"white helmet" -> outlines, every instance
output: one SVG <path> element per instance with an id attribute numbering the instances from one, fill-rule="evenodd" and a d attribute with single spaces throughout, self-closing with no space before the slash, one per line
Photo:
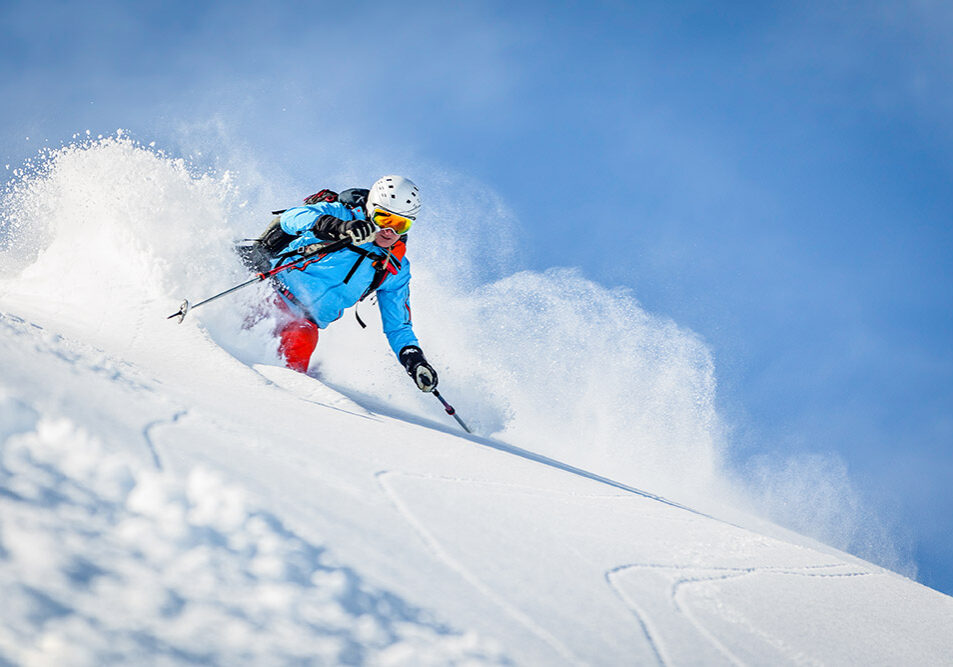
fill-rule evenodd
<path id="1" fill-rule="evenodd" d="M 372 185 L 368 194 L 366 207 L 370 216 L 375 208 L 379 208 L 413 220 L 418 214 L 421 206 L 418 187 L 411 181 L 403 177 L 395 175 L 389 175 L 381 178 Z"/>

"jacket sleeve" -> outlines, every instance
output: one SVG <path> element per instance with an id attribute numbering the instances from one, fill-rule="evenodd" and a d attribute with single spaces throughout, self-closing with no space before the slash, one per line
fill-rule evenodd
<path id="1" fill-rule="evenodd" d="M 399 357 L 400 350 L 409 345 L 419 346 L 419 342 L 413 331 L 411 309 L 409 299 L 409 289 L 410 277 L 409 264 L 405 258 L 403 267 L 397 275 L 389 277 L 377 291 L 377 299 L 382 321 L 383 330 L 393 351 Z"/>
<path id="2" fill-rule="evenodd" d="M 363 213 L 356 214 L 342 204 L 338 203 L 321 202 L 317 204 L 291 208 L 285 211 L 280 218 L 281 228 L 288 234 L 298 235 L 311 230 L 316 234 L 338 237 L 343 233 L 346 223 L 354 219 L 363 219 Z"/>

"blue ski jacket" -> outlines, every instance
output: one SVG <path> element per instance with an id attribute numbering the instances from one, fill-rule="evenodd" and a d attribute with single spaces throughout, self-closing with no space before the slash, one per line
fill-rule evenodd
<path id="1" fill-rule="evenodd" d="M 340 318 L 346 308 L 353 306 L 359 301 L 374 279 L 376 271 L 371 260 L 365 257 L 354 270 L 354 266 L 363 256 L 350 249 L 346 248 L 323 256 L 307 260 L 301 270 L 294 268 L 285 270 L 274 276 L 279 292 L 292 309 L 311 319 L 322 329 Z M 396 274 L 389 273 L 376 292 L 384 332 L 393 351 L 399 357 L 400 350 L 409 345 L 420 346 L 413 330 L 409 299 L 410 261 L 404 256 Z M 328 215 L 344 221 L 366 218 L 362 209 L 352 210 L 339 202 L 321 202 L 317 204 L 287 209 L 280 217 L 280 226 L 286 233 L 298 236 L 288 246 L 288 250 L 297 250 L 311 244 L 326 242 L 314 234 L 314 227 L 319 218 Z M 387 252 L 371 242 L 358 246 L 368 251 L 383 255 Z M 271 266 L 276 266 L 281 260 L 276 258 Z M 346 283 L 345 280 L 353 268 L 353 274 Z"/>

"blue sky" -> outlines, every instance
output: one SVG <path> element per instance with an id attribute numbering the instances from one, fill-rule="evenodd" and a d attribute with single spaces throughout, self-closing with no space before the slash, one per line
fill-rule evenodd
<path id="1" fill-rule="evenodd" d="M 573 264 L 602 284 L 630 286 L 644 306 L 698 332 L 712 346 L 718 371 L 720 409 L 733 427 L 734 455 L 835 452 L 844 459 L 859 487 L 910 533 L 923 582 L 953 594 L 953 453 L 953 41 L 953 6 L 945 2 L 668 3 L 664 2 L 279 3 L 89 2 L 3 2 L 0 15 L 0 163 L 17 165 L 46 143 L 57 145 L 83 129 L 108 135 L 120 127 L 174 150 L 187 127 L 219 125 L 262 162 L 306 179 L 316 173 L 308 142 L 321 141 L 348 155 L 365 150 L 403 166 L 418 160 L 445 166 L 492 187 L 520 221 L 521 262 L 528 269 Z"/>

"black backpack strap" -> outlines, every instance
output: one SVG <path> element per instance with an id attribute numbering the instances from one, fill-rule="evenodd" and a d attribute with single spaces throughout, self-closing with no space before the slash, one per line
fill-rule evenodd
<path id="1" fill-rule="evenodd" d="M 343 282 L 345 284 L 349 283 L 350 280 L 360 265 L 366 257 L 364 254 L 359 254 L 358 258 L 352 266 L 345 278 Z"/>
<path id="2" fill-rule="evenodd" d="M 358 310 L 359 304 L 372 294 L 379 288 L 390 273 L 388 269 L 384 267 L 384 259 L 378 261 L 375 274 L 370 284 L 358 301 L 355 305 L 355 316 L 359 325 L 363 328 L 367 326 L 360 316 Z M 395 258 L 391 258 L 391 262 L 399 268 L 399 263 Z"/>
<path id="3" fill-rule="evenodd" d="M 362 301 L 376 291 L 383 283 L 389 273 L 390 272 L 386 269 L 378 267 L 371 283 L 360 298 L 358 302 Z"/>
<path id="4" fill-rule="evenodd" d="M 390 253 L 382 254 L 369 251 L 358 246 L 350 246 L 347 248 L 360 255 L 344 280 L 344 283 L 348 283 L 364 259 L 369 259 L 373 260 L 376 272 L 369 287 L 361 298 L 361 301 L 377 289 L 382 284 L 388 273 L 392 273 L 386 266 L 392 266 L 398 271 L 401 266 L 400 261 Z"/>
<path id="5" fill-rule="evenodd" d="M 392 272 L 389 267 L 392 266 L 399 272 L 401 266 L 400 261 L 389 253 L 386 255 L 377 255 L 374 265 L 376 272 L 369 286 L 359 300 L 362 301 L 376 291 L 382 285 L 384 281 Z"/>

